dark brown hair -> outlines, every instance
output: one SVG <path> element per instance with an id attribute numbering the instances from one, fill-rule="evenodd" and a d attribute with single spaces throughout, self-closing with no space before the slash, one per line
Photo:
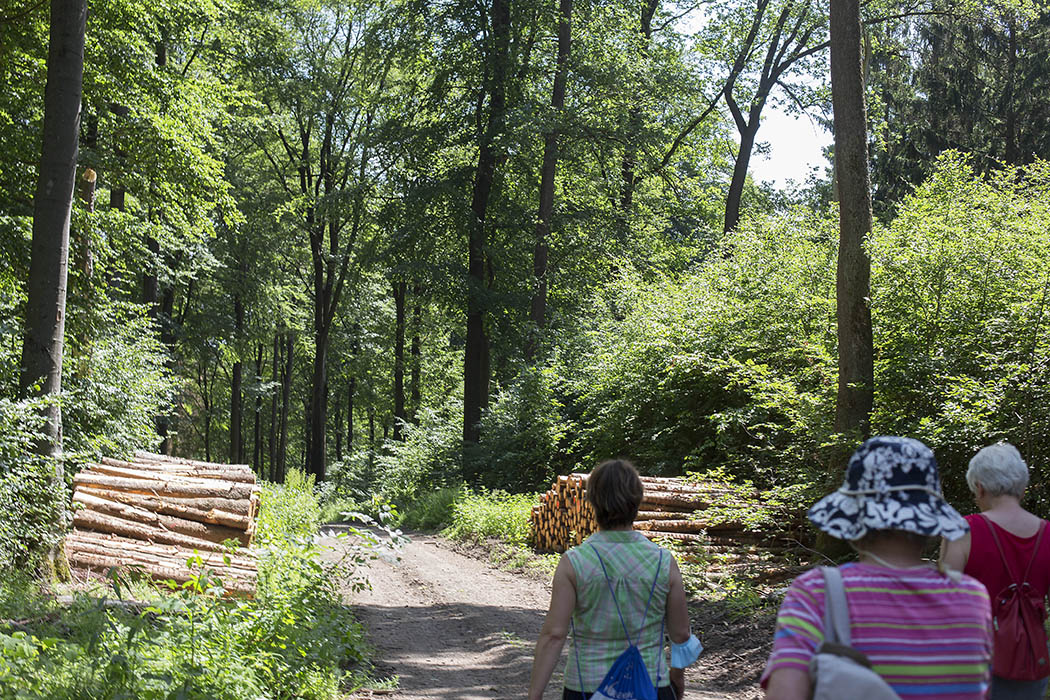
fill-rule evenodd
<path id="1" fill-rule="evenodd" d="M 590 474 L 586 487 L 587 499 L 593 506 L 598 524 L 601 529 L 612 529 L 625 527 L 632 524 L 636 516 L 643 497 L 643 486 L 636 469 L 629 461 L 622 459 L 603 461 Z"/>

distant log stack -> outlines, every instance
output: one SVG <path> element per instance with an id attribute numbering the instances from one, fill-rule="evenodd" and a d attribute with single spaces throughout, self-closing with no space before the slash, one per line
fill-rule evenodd
<path id="1" fill-rule="evenodd" d="M 247 465 L 228 465 L 175 458 L 139 451 L 132 462 L 103 458 L 100 463 L 88 465 L 74 477 L 73 531 L 66 538 L 66 552 L 72 567 L 104 572 L 113 567 L 139 570 L 158 580 L 188 581 L 203 568 L 212 570 L 229 593 L 254 594 L 257 571 L 255 555 L 249 548 L 254 536 L 260 496 L 255 476 Z M 192 558 L 200 559 L 200 566 L 192 570 L 187 563 Z"/>
<path id="2" fill-rule="evenodd" d="M 770 507 L 759 492 L 724 483 L 690 481 L 679 478 L 642 477 L 644 496 L 633 528 L 651 539 L 671 540 L 691 549 L 686 558 L 701 560 L 715 558 L 724 560 L 727 555 L 744 554 L 748 556 L 782 552 L 791 537 L 796 536 L 793 519 L 777 515 L 774 524 L 757 527 L 747 524 L 748 516 L 769 512 Z M 586 473 L 558 477 L 550 490 L 540 496 L 540 503 L 533 507 L 530 519 L 530 532 L 533 546 L 539 551 L 562 552 L 580 543 L 598 528 L 593 509 L 586 499 Z"/>

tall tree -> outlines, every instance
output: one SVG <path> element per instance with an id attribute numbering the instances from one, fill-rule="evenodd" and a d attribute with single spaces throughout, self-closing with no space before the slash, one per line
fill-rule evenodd
<path id="1" fill-rule="evenodd" d="M 840 237 L 836 280 L 839 368 L 835 423 L 838 432 L 869 434 L 869 420 L 873 405 L 873 339 L 870 304 L 870 260 L 863 244 L 873 227 L 868 154 L 861 26 L 858 0 L 831 0 L 830 24 L 831 34 L 831 70 L 835 144 L 835 165 L 839 196 Z"/>
<path id="2" fill-rule="evenodd" d="M 555 122 L 544 135 L 544 147 L 541 167 L 538 214 L 534 235 L 535 240 L 533 258 L 534 289 L 530 309 L 531 328 L 526 338 L 525 358 L 531 361 L 535 356 L 545 327 L 548 285 L 548 276 L 549 238 L 553 213 L 556 168 L 558 159 L 559 120 L 564 107 L 569 54 L 571 50 L 571 24 L 573 0 L 559 0 L 557 38 L 557 57 L 551 97 L 551 117 Z"/>
<path id="3" fill-rule="evenodd" d="M 20 389 L 23 394 L 57 395 L 61 388 L 70 222 L 77 163 L 87 6 L 86 0 L 52 0 L 51 17 L 44 102 L 43 135 L 33 213 L 33 230 Z M 38 446 L 39 452 L 57 456 L 61 451 L 62 419 L 59 405 L 53 402 L 47 409 L 45 433 L 47 440 Z M 61 461 L 56 460 L 55 483 L 63 486 Z"/>
<path id="4" fill-rule="evenodd" d="M 62 388 L 62 364 L 64 343 L 70 220 L 76 177 L 87 8 L 86 0 L 52 0 L 41 147 L 37 186 L 33 206 L 33 232 L 19 388 L 23 396 L 31 393 L 57 397 Z M 62 417 L 59 403 L 53 402 L 45 408 L 44 438 L 34 446 L 38 454 L 54 456 L 52 480 L 58 522 L 53 523 L 57 530 L 65 513 L 65 487 L 62 460 Z M 53 572 L 67 574 L 60 548 L 48 553 Z"/>
<path id="5" fill-rule="evenodd" d="M 811 57 L 823 51 L 829 45 L 825 39 L 823 14 L 812 0 L 785 0 L 777 4 L 772 0 L 757 0 L 753 8 L 740 8 L 744 16 L 750 15 L 745 36 L 726 43 L 734 53 L 723 92 L 731 115 L 738 132 L 739 140 L 733 173 L 725 204 L 724 231 L 734 230 L 738 223 L 750 160 L 755 147 L 762 114 L 774 88 L 781 86 L 794 101 L 800 101 L 798 94 L 800 88 L 793 88 L 786 83 L 787 74 Z"/>
<path id="6" fill-rule="evenodd" d="M 505 129 L 506 98 L 508 85 L 511 24 L 510 0 L 492 0 L 486 58 L 486 78 L 483 92 L 478 102 L 478 123 L 485 123 L 478 136 L 478 155 L 470 207 L 473 215 L 468 232 L 466 343 L 464 357 L 464 412 L 463 439 L 467 445 L 479 442 L 482 412 L 488 406 L 490 373 L 490 341 L 486 328 L 486 281 L 488 229 L 487 212 L 501 150 L 498 139 Z M 483 119 L 480 113 L 485 95 L 489 100 L 487 117 Z"/>

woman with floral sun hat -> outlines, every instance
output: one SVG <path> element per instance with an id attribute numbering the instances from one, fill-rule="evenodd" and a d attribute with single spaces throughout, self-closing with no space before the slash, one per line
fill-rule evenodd
<path id="1" fill-rule="evenodd" d="M 987 695 L 992 647 L 990 605 L 985 587 L 974 579 L 954 572 L 941 572 L 921 556 L 928 543 L 937 538 L 955 540 L 969 532 L 966 520 L 943 499 L 935 457 L 929 448 L 915 439 L 883 436 L 866 440 L 849 459 L 843 486 L 811 507 L 807 517 L 826 534 L 848 541 L 859 555 L 858 561 L 839 566 L 849 615 L 852 647 L 866 656 L 875 672 L 902 698 L 929 700 L 979 700 Z M 809 665 L 824 640 L 825 590 L 824 573 L 817 567 L 794 579 L 779 610 L 773 648 L 760 682 L 768 700 L 807 700 L 812 690 Z M 843 688 L 841 698 L 851 698 L 850 689 Z"/>

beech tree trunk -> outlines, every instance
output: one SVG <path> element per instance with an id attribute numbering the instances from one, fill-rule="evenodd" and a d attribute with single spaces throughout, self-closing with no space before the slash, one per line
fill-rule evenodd
<path id="1" fill-rule="evenodd" d="M 243 305 L 239 297 L 234 295 L 234 345 L 237 358 L 234 362 L 232 368 L 230 408 L 230 431 L 229 448 L 230 462 L 237 464 L 241 463 L 243 455 L 242 430 L 242 403 L 243 365 L 239 356 L 239 345 L 244 319 L 244 310 Z"/>
<path id="2" fill-rule="evenodd" d="M 285 335 L 285 342 L 284 357 L 285 365 L 282 374 L 282 391 L 279 436 L 275 476 L 278 483 L 283 483 L 285 478 L 287 455 L 288 422 L 290 405 L 293 364 L 294 338 L 292 332 L 288 331 Z"/>
<path id="3" fill-rule="evenodd" d="M 535 239 L 533 264 L 534 288 L 530 309 L 530 330 L 526 337 L 525 358 L 531 362 L 535 357 L 540 345 L 545 328 L 548 285 L 548 242 L 553 212 L 555 179 L 558 156 L 558 143 L 559 131 L 556 124 L 544 137 L 544 149 L 541 170 L 538 215 L 534 235 Z M 555 120 L 560 119 L 565 99 L 567 66 L 571 47 L 571 20 L 573 0 L 559 0 L 558 44 L 555 75 L 553 83 L 551 105 Z"/>
<path id="4" fill-rule="evenodd" d="M 736 228 L 739 222 L 742 197 L 748 172 L 750 157 L 753 150 L 759 124 L 759 120 L 756 116 L 740 133 L 741 140 L 735 162 L 733 176 L 727 196 L 724 220 L 724 232 L 728 233 Z"/>
<path id="5" fill-rule="evenodd" d="M 261 344 L 257 346 L 255 369 L 255 378 L 256 394 L 254 411 L 253 432 L 253 471 L 257 474 L 262 474 L 262 434 L 261 427 L 262 405 L 262 396 L 258 388 L 262 381 L 263 347 Z"/>
<path id="6" fill-rule="evenodd" d="M 403 423 L 406 417 L 405 410 L 404 367 L 406 324 L 406 302 L 407 284 L 401 281 L 392 283 L 395 306 L 394 376 L 394 410 L 393 439 L 399 441 L 403 439 Z"/>
<path id="7" fill-rule="evenodd" d="M 415 421 L 421 402 L 421 361 L 422 287 L 418 284 L 414 284 L 412 291 L 413 304 L 412 325 L 412 335 L 410 347 L 410 406 L 408 410 L 408 417 L 410 421 Z"/>
<path id="8" fill-rule="evenodd" d="M 858 0 L 832 0 L 830 18 L 831 40 L 831 67 L 836 169 L 840 199 L 840 239 L 837 270 L 837 314 L 839 349 L 839 371 L 835 426 L 842 433 L 858 432 L 867 437 L 873 402 L 873 342 L 870 307 L 870 261 L 863 245 L 872 228 L 872 216 L 862 58 L 861 29 Z"/>
<path id="9" fill-rule="evenodd" d="M 61 391 L 61 383 L 71 210 L 76 177 L 87 6 L 86 0 L 52 0 L 41 151 L 34 205 L 30 268 L 19 388 L 22 395 L 58 395 Z M 45 408 L 44 438 L 34 446 L 38 453 L 57 457 L 61 454 L 62 418 L 58 403 Z M 56 498 L 64 507 L 65 489 L 62 462 L 55 458 L 53 475 Z"/>
<path id="10" fill-rule="evenodd" d="M 354 431 L 354 398 L 356 387 L 356 377 L 351 376 L 348 383 L 347 402 L 347 421 L 346 425 L 347 433 L 346 443 L 348 452 L 353 453 Z"/>
<path id="11" fill-rule="evenodd" d="M 489 339 L 487 335 L 485 318 L 487 221 L 486 216 L 498 160 L 496 139 L 503 130 L 506 105 L 506 82 L 511 20 L 509 0 L 492 0 L 491 13 L 491 47 L 488 53 L 490 77 L 488 86 L 489 106 L 485 129 L 480 135 L 478 159 L 473 188 L 471 208 L 473 214 L 468 235 L 467 315 L 464 361 L 464 411 L 463 440 L 467 445 L 477 443 L 480 438 L 480 422 L 483 410 L 488 406 L 489 380 Z"/>
<path id="12" fill-rule="evenodd" d="M 270 481 L 276 479 L 276 457 L 278 445 L 277 439 L 278 421 L 278 411 L 279 393 L 275 390 L 271 399 L 271 405 L 268 435 L 268 473 Z M 279 333 L 275 333 L 272 353 L 271 382 L 275 385 L 280 385 L 280 353 L 281 349 Z"/>

